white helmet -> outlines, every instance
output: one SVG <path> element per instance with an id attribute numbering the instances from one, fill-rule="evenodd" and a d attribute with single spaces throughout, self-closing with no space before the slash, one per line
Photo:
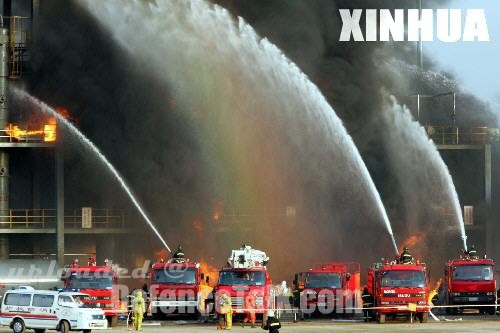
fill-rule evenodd
<path id="1" fill-rule="evenodd" d="M 268 310 L 267 315 L 267 317 L 274 317 L 274 311 L 272 310 Z"/>

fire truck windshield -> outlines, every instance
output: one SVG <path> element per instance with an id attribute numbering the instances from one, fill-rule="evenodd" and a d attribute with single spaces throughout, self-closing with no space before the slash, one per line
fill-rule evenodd
<path id="1" fill-rule="evenodd" d="M 245 271 L 241 272 L 231 271 L 221 271 L 219 279 L 219 285 L 237 285 L 260 286 L 264 286 L 266 282 L 265 276 L 265 272 L 257 272 Z"/>
<path id="2" fill-rule="evenodd" d="M 386 271 L 382 272 L 382 278 L 381 287 L 425 287 L 425 272 L 412 270 L 408 270 L 406 271 Z"/>
<path id="3" fill-rule="evenodd" d="M 164 269 L 158 269 L 154 271 L 154 276 L 153 278 L 155 283 L 174 284 L 196 284 L 196 274 L 195 269 L 191 268 L 183 269 L 170 269 L 167 267 Z"/>
<path id="4" fill-rule="evenodd" d="M 113 277 L 104 275 L 101 273 L 96 274 L 92 273 L 87 273 L 87 272 L 83 274 L 72 273 L 69 280 L 69 288 L 76 289 L 112 289 L 113 285 Z"/>
<path id="5" fill-rule="evenodd" d="M 306 288 L 342 288 L 342 281 L 340 275 L 336 273 L 308 273 L 305 285 Z"/>
<path id="6" fill-rule="evenodd" d="M 459 265 L 454 267 L 454 271 L 453 276 L 455 280 L 463 280 L 484 281 L 493 281 L 493 271 L 492 266 L 486 265 Z"/>

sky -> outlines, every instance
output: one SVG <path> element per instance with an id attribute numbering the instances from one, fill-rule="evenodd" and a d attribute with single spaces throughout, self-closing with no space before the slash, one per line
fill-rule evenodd
<path id="1" fill-rule="evenodd" d="M 490 38 L 490 42 L 469 42 L 445 43 L 438 41 L 424 43 L 424 52 L 438 63 L 441 68 L 448 70 L 454 73 L 465 88 L 482 99 L 494 103 L 494 107 L 495 111 L 500 112 L 500 1 L 496 0 L 453 0 L 448 7 L 453 8 L 471 9 L 476 8 L 485 9 Z M 426 8 L 424 0 L 423 8 Z M 465 12 L 462 17 L 465 18 Z"/>

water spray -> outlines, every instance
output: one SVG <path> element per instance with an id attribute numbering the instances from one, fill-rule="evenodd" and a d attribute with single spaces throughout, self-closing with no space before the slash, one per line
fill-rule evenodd
<path id="1" fill-rule="evenodd" d="M 14 94 L 21 99 L 24 99 L 28 101 L 32 104 L 37 105 L 41 111 L 56 118 L 58 122 L 62 124 L 73 134 L 104 163 L 123 189 L 145 221 L 168 251 L 171 252 L 170 248 L 165 241 L 147 215 L 120 174 L 111 163 L 87 137 L 69 121 L 52 108 L 45 103 L 32 96 L 23 90 L 13 87 Z"/>
<path id="2" fill-rule="evenodd" d="M 365 188 L 368 197 L 377 210 L 377 220 L 381 219 L 391 239 L 395 252 L 398 251 L 390 223 L 379 193 L 357 148 L 342 122 L 316 85 L 277 47 L 268 40 L 259 36 L 252 27 L 241 18 L 235 19 L 223 8 L 204 0 L 176 1 L 158 1 L 155 6 L 138 1 L 128 1 L 126 5 L 110 0 L 101 2 L 101 6 L 94 6 L 94 2 L 89 0 L 80 0 L 79 3 L 85 8 L 105 27 L 109 30 L 113 37 L 132 57 L 148 63 L 155 70 L 154 74 L 180 91 L 180 96 L 187 86 L 190 91 L 198 89 L 200 73 L 196 73 L 194 81 L 189 75 L 193 67 L 208 68 L 222 59 L 235 59 L 234 67 L 238 67 L 242 71 L 238 75 L 240 79 L 260 89 L 265 85 L 276 88 L 276 97 L 285 111 L 291 109 L 287 104 L 300 105 L 301 117 L 305 117 L 318 126 L 330 144 L 341 147 L 341 158 L 345 159 L 349 169 Z M 206 47 L 212 48 L 218 57 L 209 57 L 206 53 Z M 152 53 L 143 51 L 152 50 L 151 45 L 157 45 Z M 206 75 L 210 78 L 216 71 L 215 69 Z M 214 83 L 208 81 L 201 89 Z M 148 27 L 143 26 L 146 19 L 149 23 Z M 170 55 L 171 50 L 177 50 Z"/>
<path id="3" fill-rule="evenodd" d="M 468 250 L 467 243 L 467 236 L 464 232 L 461 237 L 461 238 L 463 242 L 464 249 L 467 253 Z"/>

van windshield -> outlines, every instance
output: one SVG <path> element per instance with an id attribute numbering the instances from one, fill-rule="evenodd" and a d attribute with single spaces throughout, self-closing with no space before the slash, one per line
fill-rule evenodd
<path id="1" fill-rule="evenodd" d="M 100 273 L 97 274 L 93 273 L 86 272 L 84 273 L 72 273 L 69 279 L 69 283 L 68 288 L 75 289 L 112 289 L 113 285 L 113 277 Z"/>
<path id="2" fill-rule="evenodd" d="M 72 297 L 77 306 L 81 308 L 90 308 L 94 306 L 92 303 L 90 296 L 85 294 L 80 294 L 76 295 L 72 295 Z"/>

